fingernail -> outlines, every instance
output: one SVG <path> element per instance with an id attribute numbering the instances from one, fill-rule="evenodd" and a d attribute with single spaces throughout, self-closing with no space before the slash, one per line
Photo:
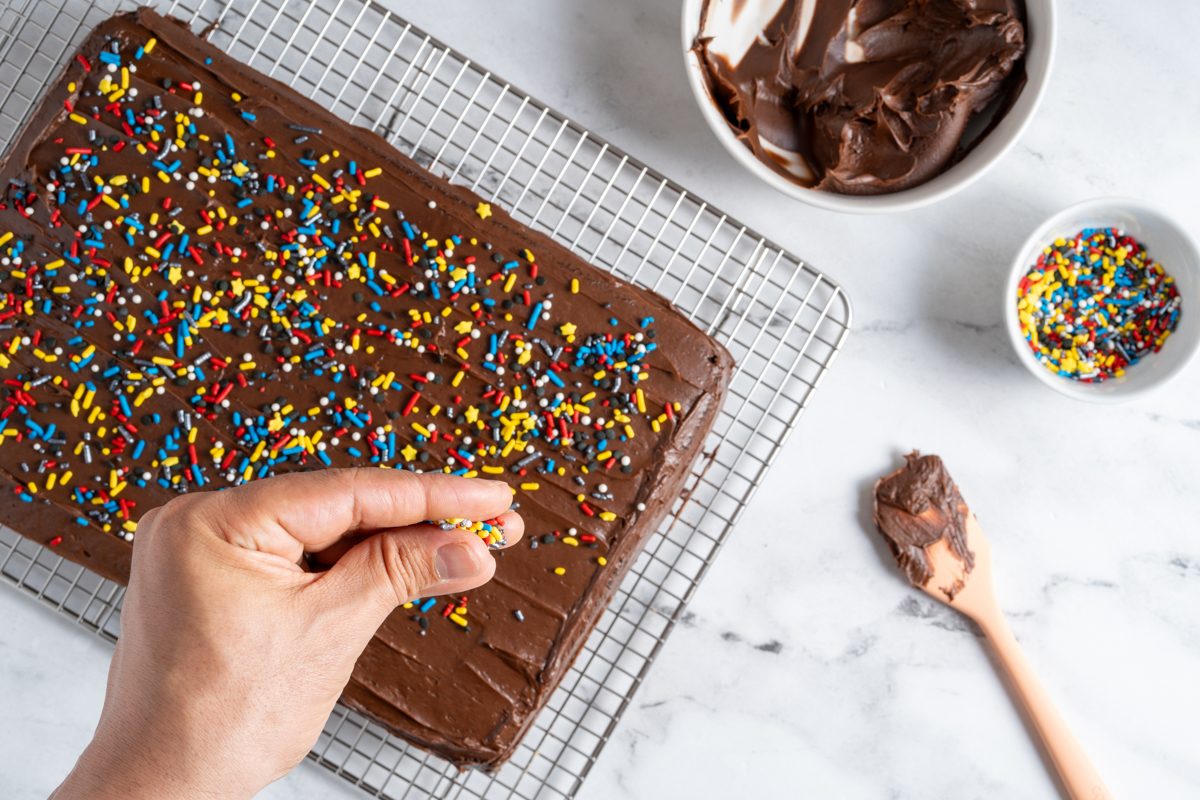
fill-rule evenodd
<path id="1" fill-rule="evenodd" d="M 474 550 L 470 545 L 463 543 L 445 544 L 436 551 L 435 560 L 435 568 L 440 580 L 459 580 L 474 577 L 479 571 L 479 563 Z"/>

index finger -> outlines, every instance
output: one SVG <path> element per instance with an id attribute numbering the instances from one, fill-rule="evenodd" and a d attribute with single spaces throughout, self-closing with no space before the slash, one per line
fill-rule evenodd
<path id="1" fill-rule="evenodd" d="M 271 552 L 295 562 L 306 552 L 325 549 L 349 533 L 400 527 L 428 520 L 448 518 L 488 519 L 499 516 L 512 505 L 512 491 L 504 482 L 460 477 L 441 473 L 417 474 L 408 471 L 376 468 L 352 468 L 297 473 L 256 481 L 215 494 L 208 521 L 228 542 L 249 549 Z"/>

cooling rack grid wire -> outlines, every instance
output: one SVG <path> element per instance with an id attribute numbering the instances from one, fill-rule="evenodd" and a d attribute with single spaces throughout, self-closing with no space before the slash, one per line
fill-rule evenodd
<path id="1" fill-rule="evenodd" d="M 286 83 L 355 124 L 371 127 L 421 164 L 502 204 L 520 221 L 545 232 L 590 262 L 664 295 L 729 348 L 738 365 L 724 408 L 672 513 L 649 540 L 576 662 L 510 761 L 493 774 L 459 769 L 391 736 L 360 714 L 338 705 L 309 758 L 373 795 L 386 798 L 565 798 L 577 792 L 676 621 L 844 342 L 852 317 L 847 297 L 828 277 L 414 27 L 373 0 L 173 0 L 156 6 L 188 22 L 229 54 Z M 135 4 L 122 0 L 9 0 L 0 10 L 0 149 L 6 148 L 63 62 L 96 23 Z M 0 576 L 111 642 L 118 634 L 123 589 L 0 527 Z"/>

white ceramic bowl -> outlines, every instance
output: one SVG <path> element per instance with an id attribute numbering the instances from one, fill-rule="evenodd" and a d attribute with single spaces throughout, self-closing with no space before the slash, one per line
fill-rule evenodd
<path id="1" fill-rule="evenodd" d="M 1020 361 L 1038 379 L 1051 388 L 1073 398 L 1096 402 L 1120 402 L 1143 394 L 1162 385 L 1182 371 L 1200 348 L 1200 253 L 1195 242 L 1180 225 L 1157 209 L 1140 201 L 1123 198 L 1101 198 L 1073 205 L 1053 215 L 1030 235 L 1016 254 L 1004 292 L 1004 318 L 1008 335 Z M 1089 227 L 1118 227 L 1141 242 L 1151 258 L 1159 262 L 1174 279 L 1181 298 L 1179 325 L 1159 352 L 1147 354 L 1140 362 L 1127 368 L 1124 376 L 1099 383 L 1083 383 L 1056 375 L 1038 361 L 1021 334 L 1017 308 L 1018 285 L 1044 247 L 1058 237 L 1068 237 Z"/>
<path id="2" fill-rule="evenodd" d="M 682 34 L 689 83 L 705 120 L 728 151 L 753 174 L 785 194 L 815 206 L 840 212 L 859 213 L 885 213 L 912 209 L 938 201 L 970 185 L 991 168 L 1017 141 L 1033 117 L 1045 92 L 1055 51 L 1056 19 L 1054 0 L 1026 0 L 1027 26 L 1026 83 L 1012 107 L 996 126 L 958 163 L 924 184 L 886 195 L 856 196 L 809 189 L 794 183 L 759 161 L 747 146 L 739 140 L 710 95 L 699 58 L 691 49 L 699 30 L 703 0 L 684 0 Z"/>

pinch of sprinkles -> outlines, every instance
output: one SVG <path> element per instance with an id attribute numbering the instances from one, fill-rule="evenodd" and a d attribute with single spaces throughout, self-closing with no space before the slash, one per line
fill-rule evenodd
<path id="1" fill-rule="evenodd" d="M 69 510 L 76 523 L 131 542 L 145 505 L 188 490 L 223 488 L 301 469 L 356 466 L 506 477 L 520 494 L 578 491 L 593 531 L 608 531 L 627 517 L 606 488 L 613 475 L 634 473 L 631 447 L 644 451 L 677 422 L 682 406 L 654 391 L 652 355 L 658 349 L 653 317 L 624 318 L 609 307 L 599 331 L 560 312 L 555 293 L 580 294 L 579 280 L 548 282 L 528 247 L 504 254 L 487 242 L 486 230 L 426 230 L 412 215 L 438 206 L 432 197 L 407 211 L 387 195 L 388 173 L 380 164 L 358 163 L 338 152 L 321 128 L 292 122 L 287 136 L 274 139 L 233 89 L 180 74 L 149 83 L 138 63 L 173 64 L 169 46 L 148 38 L 143 44 L 111 40 L 95 58 L 72 61 L 73 96 L 62 124 L 40 143 L 62 157 L 37 183 L 12 181 L 0 199 L 0 447 L 21 452 L 16 495 L 23 502 L 51 502 Z M 434 615 L 469 631 L 466 596 L 444 609 L 431 597 L 406 605 L 424 636 Z M 494 548 L 505 545 L 503 525 L 495 519 L 437 521 L 473 533 Z M 426 356 L 441 372 L 388 373 L 389 353 Z M 4 222 L 8 213 L 32 220 L 57 242 L 53 247 L 25 237 Z M 600 546 L 595 533 L 571 532 L 548 539 L 584 550 Z M 286 397 L 285 383 L 314 387 L 300 399 Z M 474 208 L 480 223 L 493 216 L 489 203 Z"/>
<path id="2" fill-rule="evenodd" d="M 1144 244 L 1117 228 L 1085 228 L 1070 238 L 1059 238 L 1044 248 L 1017 288 L 1017 304 L 1021 334 L 1041 365 L 1059 376 L 1085 383 L 1097 383 L 1124 376 L 1126 368 L 1159 351 L 1178 326 L 1182 301 L 1174 281 L 1161 264 L 1151 258 Z"/>
<path id="3" fill-rule="evenodd" d="M 496 549 L 503 547 L 507 544 L 504 534 L 504 528 L 502 520 L 496 518 L 484 521 L 473 521 L 465 519 L 454 518 L 436 521 L 432 523 L 445 530 L 461 529 L 475 534 L 487 544 L 489 548 Z"/>

